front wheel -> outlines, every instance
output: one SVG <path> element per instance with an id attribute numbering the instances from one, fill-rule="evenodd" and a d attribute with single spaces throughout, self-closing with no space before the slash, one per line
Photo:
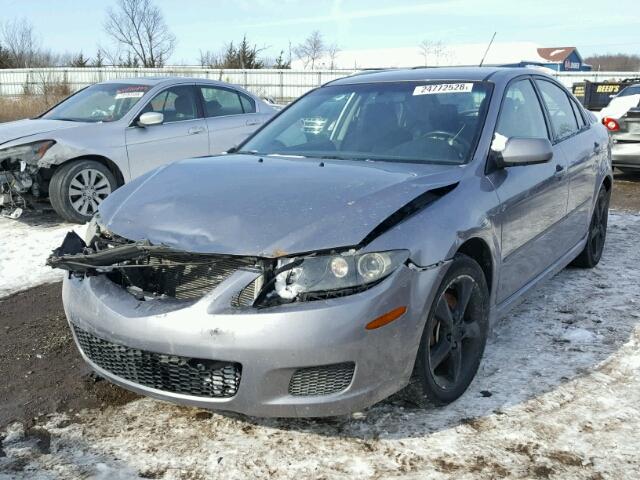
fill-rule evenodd
<path id="1" fill-rule="evenodd" d="M 479 366 L 486 344 L 489 327 L 489 293 L 484 273 L 476 261 L 463 254 L 457 254 L 454 259 L 437 292 L 432 306 L 429 312 L 418 353 L 414 375 L 422 386 L 422 399 L 436 405 L 448 404 L 462 395 L 473 379 Z"/>
<path id="2" fill-rule="evenodd" d="M 603 185 L 598 194 L 588 232 L 586 245 L 582 251 L 571 264 L 582 268 L 593 268 L 598 264 L 601 258 L 605 242 L 608 223 L 608 216 L 610 197 L 610 192 Z"/>
<path id="3" fill-rule="evenodd" d="M 90 220 L 102 202 L 117 186 L 116 180 L 113 174 L 105 165 L 93 160 L 79 160 L 64 164 L 55 171 L 49 186 L 49 198 L 54 209 L 61 217 L 70 222 L 79 223 L 84 223 Z"/>

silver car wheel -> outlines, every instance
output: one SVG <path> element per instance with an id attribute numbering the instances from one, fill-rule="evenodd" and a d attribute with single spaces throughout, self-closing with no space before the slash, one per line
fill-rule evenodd
<path id="1" fill-rule="evenodd" d="M 85 216 L 94 214 L 102 202 L 112 191 L 112 187 L 110 181 L 99 171 L 95 169 L 84 169 L 77 173 L 73 178 L 69 186 L 68 193 L 71 205 L 77 212 Z"/>

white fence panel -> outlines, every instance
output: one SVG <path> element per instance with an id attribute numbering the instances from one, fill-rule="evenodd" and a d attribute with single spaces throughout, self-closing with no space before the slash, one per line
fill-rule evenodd
<path id="1" fill-rule="evenodd" d="M 157 76 L 184 76 L 220 80 L 241 86 L 259 95 L 271 97 L 281 102 L 288 102 L 329 81 L 356 73 L 356 70 L 335 70 L 309 71 L 264 69 L 256 70 L 206 69 L 198 67 L 132 68 L 109 67 L 95 68 L 84 68 L 0 69 L 0 95 L 9 96 L 18 96 L 27 93 L 42 93 L 44 86 L 60 83 L 68 84 L 73 91 L 104 80 Z M 586 80 L 593 81 L 618 80 L 640 76 L 640 72 L 559 72 L 554 75 L 566 86 L 571 87 L 574 83 Z"/>

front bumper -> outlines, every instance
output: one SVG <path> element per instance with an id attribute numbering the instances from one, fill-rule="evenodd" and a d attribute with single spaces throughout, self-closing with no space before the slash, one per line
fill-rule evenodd
<path id="1" fill-rule="evenodd" d="M 612 166 L 617 167 L 636 169 L 640 169 L 640 142 L 634 143 L 628 142 L 630 143 L 614 143 L 612 147 Z"/>
<path id="2" fill-rule="evenodd" d="M 341 415 L 372 405 L 397 391 L 407 384 L 411 375 L 426 315 L 436 288 L 447 268 L 446 264 L 420 271 L 403 266 L 383 282 L 362 293 L 336 299 L 292 304 L 258 310 L 251 308 L 233 308 L 229 306 L 230 292 L 247 283 L 247 272 L 234 274 L 204 298 L 187 306 L 170 300 L 139 301 L 103 276 L 80 278 L 66 278 L 63 284 L 63 298 L 66 315 L 72 325 L 103 340 L 147 352 L 241 364 L 241 376 L 237 390 L 231 398 L 214 398 L 177 393 L 150 387 L 120 376 L 96 364 L 80 349 L 84 358 L 98 374 L 128 389 L 163 400 L 206 408 L 233 411 L 250 415 L 292 417 Z M 303 368 L 355 363 L 355 370 L 348 386 L 341 391 L 324 395 L 299 396 L 290 394 L 290 382 L 295 372 Z M 366 323 L 399 306 L 407 306 L 407 312 L 399 319 L 377 330 L 365 330 Z"/>

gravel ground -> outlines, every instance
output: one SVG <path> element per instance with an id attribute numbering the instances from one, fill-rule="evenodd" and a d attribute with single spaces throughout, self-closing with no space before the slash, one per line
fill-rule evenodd
<path id="1" fill-rule="evenodd" d="M 55 286 L 42 287 L 0 300 L 0 369 L 14 360 L 18 367 L 0 371 L 9 384 L 0 391 L 4 427 L 0 431 L 0 478 L 150 478 L 175 479 L 224 478 L 514 478 L 603 479 L 636 478 L 640 468 L 640 316 L 639 304 L 640 215 L 620 212 L 612 215 L 603 262 L 594 270 L 567 269 L 532 294 L 528 300 L 495 326 L 479 375 L 463 398 L 443 409 L 418 410 L 404 393 L 352 416 L 321 420 L 259 419 L 181 407 L 144 398 L 131 401 L 123 391 L 104 382 L 91 382 L 70 345 Z M 615 209 L 640 212 L 640 187 L 632 177 L 617 178 L 613 202 Z M 36 408 L 20 405 L 32 391 Z"/>

